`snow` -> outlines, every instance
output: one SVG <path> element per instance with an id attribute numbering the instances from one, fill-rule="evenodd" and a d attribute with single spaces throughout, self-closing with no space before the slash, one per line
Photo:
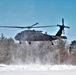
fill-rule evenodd
<path id="1" fill-rule="evenodd" d="M 37 65 L 39 64 L 34 65 L 30 64 L 31 65 L 9 65 L 1 64 L 0 67 L 0 75 L 6 74 L 4 75 L 8 74 L 6 75 L 12 75 L 10 74 L 15 75 L 20 74 L 18 75 L 28 74 L 35 75 L 33 74 L 37 75 L 36 74 L 38 75 L 43 74 L 48 75 L 46 74 L 51 74 L 55 75 L 59 74 L 60 75 L 60 74 L 65 75 L 63 74 L 67 75 L 66 74 L 72 75 L 76 75 L 76 66 L 68 65 L 69 66 L 65 65 Z"/>
<path id="2" fill-rule="evenodd" d="M 60 50 L 58 46 L 53 46 L 49 43 L 51 42 L 43 42 L 45 43 L 41 42 L 42 43 L 38 42 L 34 43 L 33 41 L 32 45 L 29 46 L 29 45 L 25 43 L 20 45 L 12 46 L 12 45 L 7 47 L 7 44 L 5 48 L 5 42 L 4 45 L 2 43 L 1 46 L 4 46 L 0 48 L 1 50 L 0 59 L 2 62 L 0 63 L 6 63 L 4 64 L 0 64 L 0 75 L 17 75 L 17 74 L 21 75 L 25 74 L 23 75 L 27 74 L 26 75 L 28 74 L 33 75 L 41 75 L 39 74 L 48 75 L 46 74 L 53 75 L 68 75 L 66 74 L 72 75 L 76 75 L 76 66 L 72 65 L 55 65 L 58 64 L 75 64 L 76 62 L 76 61 L 72 60 L 72 61 L 70 60 L 74 58 L 70 58 L 66 60 L 65 59 L 63 63 L 60 62 L 60 56 L 59 54 Z M 11 65 L 6 65 L 6 64 L 10 64 Z M 46 64 L 47 65 L 42 65 L 42 64 Z M 8 49 L 9 48 L 11 49 Z"/>

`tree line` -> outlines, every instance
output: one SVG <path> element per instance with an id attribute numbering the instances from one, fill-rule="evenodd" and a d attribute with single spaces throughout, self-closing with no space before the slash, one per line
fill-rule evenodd
<path id="1" fill-rule="evenodd" d="M 32 41 L 30 46 L 27 42 L 23 42 L 22 44 L 17 43 L 14 39 L 10 37 L 11 38 L 7 38 L 2 34 L 0 38 L 0 64 L 65 64 L 72 65 L 70 64 L 75 65 L 76 65 L 76 41 L 74 40 L 69 44 L 68 45 L 67 41 L 59 39 L 60 40 L 53 41 L 54 45 L 52 45 L 50 41 L 44 41 L 38 42 L 40 41 L 36 42 Z"/>

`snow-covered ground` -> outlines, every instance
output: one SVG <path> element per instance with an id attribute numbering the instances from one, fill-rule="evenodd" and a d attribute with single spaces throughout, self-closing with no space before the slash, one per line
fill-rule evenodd
<path id="1" fill-rule="evenodd" d="M 58 75 L 56 74 L 61 75 L 65 75 L 63 74 L 68 75 L 68 74 L 71 75 L 76 75 L 76 66 L 68 65 L 69 66 L 65 65 L 7 65 L 1 64 L 0 67 L 0 75 L 15 75 L 19 74 L 20 75 L 25 75 L 25 74 L 29 75 L 27 74 L 32 75 L 39 75 L 41 74 L 46 75 L 48 74 L 51 75 L 49 74 L 54 75 Z"/>

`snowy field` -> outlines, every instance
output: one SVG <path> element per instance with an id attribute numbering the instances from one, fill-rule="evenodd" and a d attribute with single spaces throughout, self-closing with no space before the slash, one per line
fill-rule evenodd
<path id="1" fill-rule="evenodd" d="M 24 74 L 29 75 L 76 75 L 76 67 L 71 65 L 66 66 L 68 65 L 53 65 L 55 66 L 47 65 L 8 65 L 10 66 L 2 64 L 0 66 L 0 75 L 19 75 L 17 74 L 22 75 L 26 75 Z"/>

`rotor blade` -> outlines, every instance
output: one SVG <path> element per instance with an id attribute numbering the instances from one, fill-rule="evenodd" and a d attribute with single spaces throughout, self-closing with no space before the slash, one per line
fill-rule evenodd
<path id="1" fill-rule="evenodd" d="M 62 25 L 57 24 L 57 26 L 61 27 L 60 26 Z"/>
<path id="2" fill-rule="evenodd" d="M 36 23 L 31 26 L 32 27 L 36 25 L 40 23 Z"/>
<path id="3" fill-rule="evenodd" d="M 27 27 L 21 26 L 0 26 L 2 28 L 22 28 L 20 29 L 27 28 L 33 28 L 30 26 L 25 26 Z"/>
<path id="4" fill-rule="evenodd" d="M 34 28 L 40 28 L 51 27 L 56 27 L 58 25 L 55 25 L 51 26 L 41 26 L 31 27 Z"/>
<path id="5" fill-rule="evenodd" d="M 0 26 L 0 27 L 5 28 L 19 28 L 23 29 L 25 27 L 17 26 Z M 26 26 L 25 28 L 27 28 Z"/>
<path id="6" fill-rule="evenodd" d="M 62 18 L 62 24 L 64 27 L 64 18 Z"/>
<path id="7" fill-rule="evenodd" d="M 69 28 L 71 27 L 65 26 L 63 27 L 68 28 Z"/>
<path id="8" fill-rule="evenodd" d="M 65 30 L 63 30 L 63 34 L 65 34 Z"/>
<path id="9" fill-rule="evenodd" d="M 0 26 L 0 27 L 5 28 L 19 28 L 23 29 L 24 28 L 29 28 L 27 29 L 31 28 L 36 25 L 40 23 L 36 23 L 31 26 L 25 26 L 27 27 L 21 26 Z"/>
<path id="10" fill-rule="evenodd" d="M 27 29 L 32 28 L 39 28 L 50 27 L 54 27 L 58 25 L 54 25 L 52 26 L 39 26 L 33 27 L 29 26 L 23 27 L 25 26 L 0 26 L 2 28 L 19 28 L 23 29 L 24 28 L 29 28 Z"/>

